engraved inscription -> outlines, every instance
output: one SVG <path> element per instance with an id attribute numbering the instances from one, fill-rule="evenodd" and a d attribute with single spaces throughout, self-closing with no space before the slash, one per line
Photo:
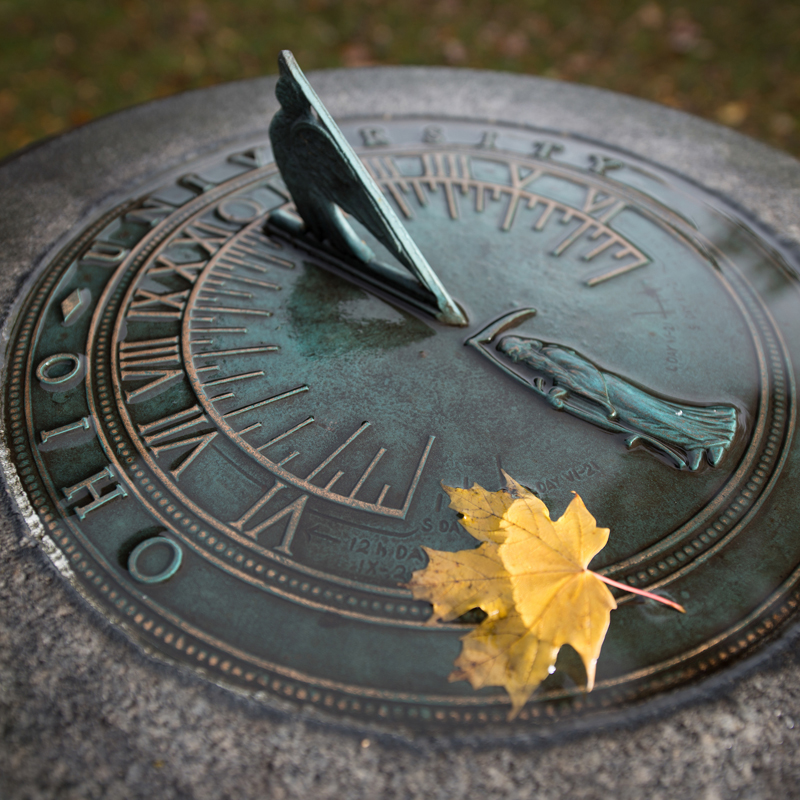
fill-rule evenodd
<path id="1" fill-rule="evenodd" d="M 162 536 L 154 536 L 140 543 L 131 553 L 128 559 L 128 570 L 135 579 L 141 583 L 150 584 L 162 583 L 175 575 L 182 565 L 183 555 L 182 547 L 170 537 Z M 144 562 L 148 561 L 148 555 L 152 558 L 154 550 L 167 550 L 167 564 L 153 571 L 151 564 L 146 566 Z M 158 553 L 156 552 L 156 560 L 158 560 Z"/>
<path id="2" fill-rule="evenodd" d="M 624 165 L 621 161 L 607 156 L 595 154 L 589 156 L 590 165 L 589 170 L 603 176 L 610 171 L 622 168 Z"/>
<path id="3" fill-rule="evenodd" d="M 82 265 L 89 265 L 107 267 L 116 267 L 123 261 L 130 251 L 129 249 L 120 245 L 112 243 L 100 241 L 95 241 L 84 255 L 80 259 Z"/>
<path id="4" fill-rule="evenodd" d="M 75 513 L 82 521 L 89 514 L 119 498 L 124 498 L 128 496 L 126 489 L 119 483 L 113 483 L 112 491 L 102 491 L 110 485 L 112 481 L 116 480 L 117 476 L 114 470 L 110 465 L 103 470 L 80 482 L 62 490 L 68 502 L 84 499 L 88 494 L 92 499 L 91 503 L 73 508 Z"/>
<path id="5" fill-rule="evenodd" d="M 536 158 L 544 160 L 550 159 L 553 155 L 561 153 L 564 151 L 563 145 L 552 141 L 537 141 L 533 143 L 532 155 Z"/>
<path id="6" fill-rule="evenodd" d="M 72 353 L 59 353 L 44 359 L 37 368 L 36 373 L 40 386 L 48 392 L 65 391 L 74 388 L 83 378 L 85 374 L 86 364 L 84 356 Z"/>
<path id="7" fill-rule="evenodd" d="M 601 474 L 600 468 L 595 461 L 588 461 L 561 471 L 560 473 L 537 479 L 530 482 L 529 487 L 540 496 L 544 496 L 549 492 L 587 480 Z"/>
<path id="8" fill-rule="evenodd" d="M 45 451 L 77 446 L 82 444 L 94 435 L 93 419 L 89 416 L 84 416 L 80 420 L 57 427 L 49 430 L 41 431 L 39 449 Z"/>
<path id="9" fill-rule="evenodd" d="M 361 128 L 359 132 L 363 143 L 366 147 L 384 146 L 391 144 L 387 131 L 382 127 L 373 126 Z"/>

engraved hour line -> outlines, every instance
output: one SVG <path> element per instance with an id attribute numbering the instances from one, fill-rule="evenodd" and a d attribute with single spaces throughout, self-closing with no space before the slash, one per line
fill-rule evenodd
<path id="1" fill-rule="evenodd" d="M 307 482 L 311 480 L 348 446 L 365 430 L 370 426 L 370 422 L 364 422 L 348 439 L 328 456 L 306 476 Z"/>
<path id="2" fill-rule="evenodd" d="M 239 248 L 234 245 L 220 257 L 217 263 L 218 268 L 232 270 L 242 268 L 261 273 L 267 272 L 269 267 L 253 263 L 252 258 L 257 258 L 269 265 L 281 267 L 287 269 L 294 269 L 294 264 L 290 261 L 265 253 L 258 253 Z"/>
<path id="3" fill-rule="evenodd" d="M 237 297 L 242 297 L 251 300 L 255 297 L 252 292 L 246 292 L 235 290 L 216 288 L 203 288 L 201 291 L 201 295 L 205 295 L 204 299 L 208 300 L 217 301 L 219 295 L 223 295 Z M 223 281 L 217 281 L 213 283 L 220 285 L 224 285 Z M 205 281 L 206 285 L 211 281 Z"/>
<path id="4" fill-rule="evenodd" d="M 202 332 L 209 333 L 207 332 L 224 333 L 247 333 L 248 329 L 247 327 L 211 327 L 193 326 L 191 333 Z M 194 343 L 197 343 L 203 340 L 190 340 Z"/>
<path id="5" fill-rule="evenodd" d="M 215 351 L 205 351 L 192 354 L 194 358 L 217 356 L 242 355 L 277 351 L 281 348 L 275 345 L 267 345 Z M 210 342 L 212 340 L 198 340 L 195 344 Z"/>
<path id="6" fill-rule="evenodd" d="M 382 505 L 390 487 L 387 483 L 382 489 L 377 502 L 364 501 L 356 498 L 356 493 L 363 488 L 364 483 L 386 450 L 382 448 L 367 468 L 366 472 L 348 496 L 330 491 L 284 469 L 285 465 L 299 455 L 299 451 L 295 451 L 278 462 L 266 459 L 269 468 L 281 471 L 275 473 L 277 478 L 303 491 L 341 503 L 347 506 L 394 518 L 405 519 L 419 484 L 436 437 L 431 434 L 422 453 L 401 507 L 391 507 Z M 334 458 L 356 436 L 351 436 L 349 440 L 326 459 L 319 467 L 312 471 L 312 475 L 316 473 Z M 357 434 L 366 426 L 361 426 Z"/>
<path id="7" fill-rule="evenodd" d="M 232 398 L 236 396 L 234 392 L 230 392 L 218 395 L 209 398 L 211 402 L 216 402 Z"/>
<path id="8" fill-rule="evenodd" d="M 328 484 L 325 485 L 324 489 L 327 491 L 331 490 L 335 483 L 344 475 L 344 471 L 337 471 L 333 477 L 329 480 Z"/>
<path id="9" fill-rule="evenodd" d="M 523 191 L 543 174 L 543 170 L 538 168 L 533 170 L 527 175 L 523 177 L 520 173 L 519 165 L 515 164 L 510 164 L 510 175 L 512 183 L 511 188 L 511 195 L 505 217 L 501 227 L 502 231 L 509 231 L 512 227 Z M 529 199 L 528 208 L 532 207 Z"/>
<path id="10" fill-rule="evenodd" d="M 365 166 L 373 179 L 390 178 L 386 183 L 386 187 L 397 204 L 402 213 L 408 220 L 414 217 L 412 209 L 406 202 L 401 191 L 408 193 L 409 185 L 399 171 L 391 158 L 384 159 L 377 157 L 364 160 Z M 426 203 L 426 199 L 420 202 Z"/>
<path id="11" fill-rule="evenodd" d="M 231 274 L 220 273 L 212 269 L 212 275 L 225 275 L 225 280 L 217 280 L 210 277 L 206 279 L 205 283 L 215 285 L 226 285 L 228 281 L 231 281 L 248 285 L 252 285 L 276 291 L 280 290 L 281 286 L 278 284 L 253 278 Z"/>
<path id="12" fill-rule="evenodd" d="M 395 200 L 406 218 L 411 218 L 413 213 L 400 192 L 408 193 L 410 186 L 421 206 L 428 206 L 429 199 L 425 189 L 436 191 L 439 186 L 443 186 L 449 215 L 453 219 L 459 219 L 459 212 L 454 187 L 459 188 L 462 195 L 466 195 L 475 182 L 472 177 L 469 158 L 462 154 L 442 153 L 424 154 L 421 159 L 424 174 L 417 176 L 409 176 L 401 175 L 393 159 L 389 157 L 367 159 L 366 166 L 376 180 L 383 184 Z M 476 198 L 476 202 L 482 203 L 482 199 Z"/>
<path id="13" fill-rule="evenodd" d="M 383 456 L 387 451 L 385 448 L 381 447 L 376 454 L 351 491 L 349 495 L 350 498 L 355 498 L 358 492 L 366 481 Z"/>
<path id="14" fill-rule="evenodd" d="M 227 307 L 206 305 L 201 303 L 210 302 L 207 300 L 200 300 L 194 309 L 203 312 L 230 313 L 245 315 L 267 317 L 272 317 L 272 312 L 264 310 L 254 309 L 248 309 L 233 307 Z M 197 317 L 195 318 L 205 320 L 205 317 Z"/>
<path id="15" fill-rule="evenodd" d="M 610 195 L 606 195 L 599 200 L 597 199 L 600 192 L 594 187 L 588 187 L 587 193 L 582 210 L 588 214 L 594 216 L 597 212 L 607 208 L 610 209 L 604 214 L 595 218 L 600 222 L 604 224 L 608 224 L 614 216 L 615 216 L 627 206 L 626 202 Z"/>
<path id="16" fill-rule="evenodd" d="M 440 186 L 444 187 L 451 217 L 458 218 L 454 187 L 464 194 L 475 188 L 475 210 L 483 213 L 486 193 L 495 201 L 508 195 L 508 203 L 500 229 L 507 232 L 512 228 L 521 204 L 530 209 L 541 206 L 542 210 L 533 225 L 533 230 L 542 231 L 551 219 L 554 211 L 561 211 L 563 225 L 577 218 L 583 222 L 551 252 L 558 257 L 583 236 L 596 242 L 604 234 L 607 238 L 581 257 L 588 262 L 613 247 L 619 248 L 611 254 L 616 261 L 630 256 L 634 260 L 584 280 L 587 286 L 592 287 L 649 263 L 649 258 L 613 230 L 607 227 L 611 220 L 627 206 L 626 202 L 589 186 L 582 207 L 579 211 L 552 199 L 532 193 L 529 188 L 537 179 L 549 173 L 545 167 L 534 168 L 525 173 L 528 168 L 513 162 L 508 163 L 510 185 L 500 185 L 476 179 L 472 175 L 469 157 L 463 154 L 434 153 L 421 155 L 422 175 L 404 176 L 390 156 L 368 158 L 365 162 L 371 174 L 396 202 L 401 212 L 408 218 L 414 216 L 405 198 L 412 189 L 421 205 L 427 205 L 429 200 L 426 190 L 434 191 Z"/>
<path id="17" fill-rule="evenodd" d="M 223 418 L 226 419 L 266 405 L 274 403 L 292 396 L 306 392 L 310 389 L 307 385 L 304 385 L 271 397 L 248 405 L 239 409 L 236 409 L 223 415 Z"/>
<path id="18" fill-rule="evenodd" d="M 150 366 L 163 363 L 176 364 L 180 363 L 179 357 L 178 336 L 128 342 L 124 341 L 120 343 L 120 360 L 127 366 Z"/>
<path id="19" fill-rule="evenodd" d="M 279 442 L 310 424 L 314 422 L 314 417 L 310 416 L 296 425 L 282 433 L 274 437 L 267 442 L 255 448 L 259 452 Z M 239 432 L 240 435 L 253 429 L 256 426 L 251 426 Z"/>
<path id="20" fill-rule="evenodd" d="M 294 269 L 294 263 L 286 259 L 264 250 L 264 246 L 276 251 L 283 247 L 257 231 L 250 231 L 232 243 L 220 257 L 218 265 L 229 269 L 240 267 L 261 272 L 266 271 L 266 267 L 253 263 L 252 259 L 255 258 L 270 266 L 276 266 L 286 269 Z"/>
<path id="21" fill-rule="evenodd" d="M 252 378 L 264 376 L 265 372 L 261 370 L 248 373 L 244 373 L 214 380 L 202 384 L 202 388 L 214 386 L 222 384 L 235 382 Z"/>

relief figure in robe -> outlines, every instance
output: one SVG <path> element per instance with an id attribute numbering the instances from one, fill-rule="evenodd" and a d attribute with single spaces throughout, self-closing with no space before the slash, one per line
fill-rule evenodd
<path id="1" fill-rule="evenodd" d="M 734 406 L 724 404 L 700 406 L 658 397 L 614 374 L 601 369 L 576 351 L 561 345 L 518 336 L 505 336 L 497 343 L 497 351 L 515 363 L 531 369 L 535 375 L 524 380 L 555 408 L 570 413 L 607 430 L 627 434 L 628 447 L 642 440 L 669 457 L 681 469 L 698 470 L 704 456 L 710 465 L 717 466 L 732 443 L 737 429 L 737 412 Z"/>

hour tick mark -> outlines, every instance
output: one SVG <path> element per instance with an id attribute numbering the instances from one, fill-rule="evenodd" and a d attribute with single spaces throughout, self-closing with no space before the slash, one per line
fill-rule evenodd
<path id="1" fill-rule="evenodd" d="M 198 304 L 197 309 L 204 312 L 225 313 L 229 313 L 254 316 L 268 317 L 272 317 L 272 312 L 260 309 L 247 309 L 232 307 L 202 305 Z M 196 318 L 200 320 L 205 318 Z"/>
<path id="2" fill-rule="evenodd" d="M 348 439 L 328 456 L 315 468 L 307 475 L 306 480 L 311 480 L 321 471 L 337 456 L 347 447 L 365 430 L 370 426 L 370 422 L 364 422 Z"/>
<path id="3" fill-rule="evenodd" d="M 259 452 L 275 444 L 299 430 L 308 425 L 314 422 L 314 417 L 311 416 L 286 431 L 285 432 L 274 437 L 272 439 L 256 448 Z"/>
<path id="4" fill-rule="evenodd" d="M 246 380 L 250 378 L 263 376 L 265 374 L 263 370 L 248 373 L 244 373 L 232 376 L 221 378 L 202 384 L 203 388 L 226 383 L 230 383 L 243 380 Z"/>
<path id="5" fill-rule="evenodd" d="M 287 398 L 302 393 L 306 392 L 310 389 L 307 385 L 303 385 L 294 389 L 248 405 L 239 409 L 236 409 L 223 415 L 226 419 L 246 412 Z"/>
<path id="6" fill-rule="evenodd" d="M 266 352 L 273 352 L 279 350 L 279 346 L 270 345 L 265 346 L 258 346 L 216 351 L 205 351 L 193 354 L 193 358 L 216 356 L 245 355 Z M 203 340 L 195 343 L 211 343 L 212 340 Z"/>
<path id="7" fill-rule="evenodd" d="M 281 286 L 275 283 L 247 277 L 231 274 L 226 276 L 227 280 L 225 282 L 230 281 L 256 286 L 267 289 L 274 290 L 280 290 Z M 213 285 L 218 284 L 222 285 L 224 281 L 217 281 L 210 278 L 205 282 Z"/>
<path id="8" fill-rule="evenodd" d="M 386 448 L 381 447 L 378 451 L 353 488 L 349 496 L 350 498 L 354 498 L 383 456 L 387 452 Z"/>

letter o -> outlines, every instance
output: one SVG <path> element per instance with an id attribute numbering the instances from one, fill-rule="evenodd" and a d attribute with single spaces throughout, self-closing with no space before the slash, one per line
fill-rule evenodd
<path id="1" fill-rule="evenodd" d="M 220 202 L 216 208 L 216 212 L 224 221 L 242 224 L 251 222 L 258 218 L 264 211 L 264 208 L 258 202 L 251 198 L 243 197 L 231 197 Z"/>
<path id="2" fill-rule="evenodd" d="M 40 382 L 48 387 L 65 388 L 81 372 L 83 364 L 82 359 L 77 355 L 70 353 L 59 353 L 44 359 L 39 365 L 36 371 L 36 375 Z M 60 364 L 65 362 L 73 364 L 68 372 L 62 375 L 53 376 L 51 372 Z"/>
<path id="3" fill-rule="evenodd" d="M 131 575 L 139 582 L 150 584 L 163 582 L 175 575 L 181 566 L 183 554 L 182 549 L 178 543 L 165 536 L 156 536 L 142 542 L 134 548 L 128 559 L 128 568 Z M 148 575 L 139 570 L 138 561 L 143 553 L 151 547 L 164 544 L 172 550 L 172 557 L 169 565 L 160 572 L 153 575 Z"/>

